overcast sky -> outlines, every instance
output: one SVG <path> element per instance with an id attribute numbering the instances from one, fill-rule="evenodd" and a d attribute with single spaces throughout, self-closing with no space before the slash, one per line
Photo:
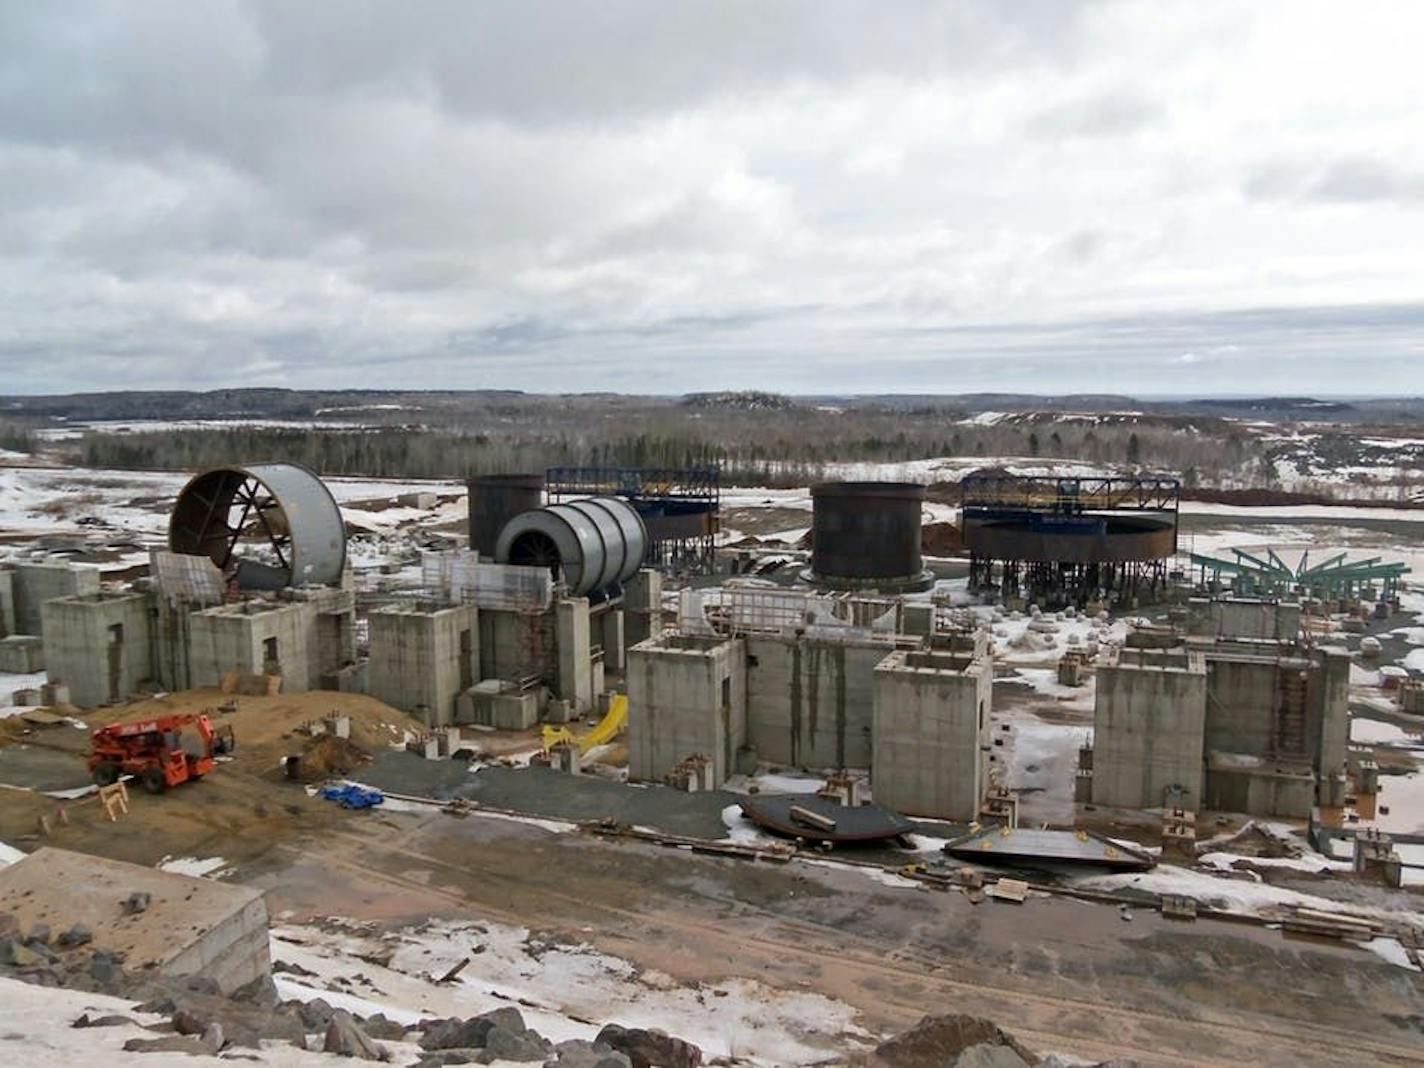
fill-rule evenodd
<path id="1" fill-rule="evenodd" d="M 714 388 L 766 388 L 798 392 L 1424 392 L 1424 3 L 1258 2 L 748 2 L 232 0 L 0 0 L 0 392 L 255 385 L 676 392 Z"/>

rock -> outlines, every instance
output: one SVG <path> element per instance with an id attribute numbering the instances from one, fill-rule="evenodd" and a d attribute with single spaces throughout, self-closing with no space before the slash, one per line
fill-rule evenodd
<path id="1" fill-rule="evenodd" d="M 171 1018 L 171 1022 L 176 1032 L 182 1035 L 202 1035 L 212 1021 L 197 1014 L 187 1008 L 181 1008 L 174 1012 Z"/>
<path id="2" fill-rule="evenodd" d="M 273 1009 L 282 1001 L 270 974 L 264 974 L 239 988 L 230 995 L 232 1000 L 254 1004 Z"/>
<path id="3" fill-rule="evenodd" d="M 213 1021 L 203 1031 L 201 1037 L 203 1043 L 214 1055 L 221 1050 L 225 1044 L 223 1029 L 220 1023 Z"/>
<path id="4" fill-rule="evenodd" d="M 169 1015 L 177 1010 L 177 1005 L 171 996 L 163 995 L 144 1002 L 133 1007 L 133 1011 L 137 1012 L 164 1015 Z M 97 953 L 91 964 L 91 975 L 93 970 L 93 964 L 100 959 Z"/>
<path id="5" fill-rule="evenodd" d="M 195 993 L 214 996 L 222 996 L 223 993 L 218 983 L 210 977 L 199 974 L 191 974 L 180 977 L 181 988 Z"/>
<path id="6" fill-rule="evenodd" d="M 388 1061 L 391 1055 L 388 1050 L 371 1039 L 355 1021 L 351 1014 L 343 1010 L 335 1010 L 327 1027 L 322 1048 L 324 1052 L 373 1061 Z"/>
<path id="7" fill-rule="evenodd" d="M 502 1007 L 466 1020 L 452 1019 L 437 1021 L 425 1029 L 419 1044 L 423 1050 L 436 1050 L 458 1048 L 483 1049 L 488 1032 L 495 1026 L 518 1035 L 527 1030 L 521 1014 L 514 1007 Z"/>
<path id="8" fill-rule="evenodd" d="M 594 1039 L 594 1049 L 607 1049 L 622 1053 L 627 1056 L 632 1068 L 696 1068 L 702 1063 L 702 1051 L 695 1045 L 655 1029 L 625 1028 L 616 1024 L 607 1024 Z"/>
<path id="9" fill-rule="evenodd" d="M 551 1042 L 531 1030 L 515 1031 L 498 1026 L 489 1028 L 484 1041 L 484 1053 L 492 1060 L 503 1060 L 519 1062 L 543 1061 L 551 1047 Z"/>
<path id="10" fill-rule="evenodd" d="M 12 913 L 0 913 L 0 938 L 18 938 L 20 931 L 19 924 L 17 919 Z"/>
<path id="11" fill-rule="evenodd" d="M 476 1049 L 463 1048 L 453 1048 L 432 1051 L 425 1053 L 417 1063 L 415 1068 L 441 1068 L 446 1065 L 467 1064 L 477 1063 L 484 1051 Z"/>
<path id="12" fill-rule="evenodd" d="M 306 1002 L 299 1003 L 296 1011 L 298 1017 L 307 1031 L 324 1030 L 329 1024 L 335 1010 L 323 999 L 318 997 Z"/>
<path id="13" fill-rule="evenodd" d="M 42 959 L 36 952 L 14 938 L 0 938 L 0 963 L 18 968 L 36 965 L 40 963 Z"/>
<path id="14" fill-rule="evenodd" d="M 41 962 L 21 969 L 17 973 L 17 978 L 32 985 L 54 988 L 64 986 L 67 974 L 62 966 L 46 962 Z"/>
<path id="15" fill-rule="evenodd" d="M 93 935 L 91 930 L 86 924 L 77 923 L 60 935 L 57 941 L 57 945 L 63 948 L 72 948 L 85 945 L 93 941 Z"/>
<path id="16" fill-rule="evenodd" d="M 171 1035 L 153 1039 L 135 1038 L 126 1041 L 121 1049 L 128 1052 L 182 1053 L 192 1056 L 209 1056 L 213 1051 L 200 1036 Z"/>
<path id="17" fill-rule="evenodd" d="M 1008 1046 L 988 1044 L 980 1044 L 968 1048 L 953 1061 L 954 1068 L 1028 1068 L 1029 1062 Z"/>
<path id="18" fill-rule="evenodd" d="M 136 915 L 147 910 L 151 902 L 151 894 L 147 892 L 134 892 L 121 904 L 125 915 Z"/>
<path id="19" fill-rule="evenodd" d="M 1027 1064 L 1037 1064 L 1037 1057 L 989 1020 L 960 1014 L 950 1014 L 941 1016 L 926 1016 L 913 1028 L 880 1044 L 875 1052 L 888 1068 L 936 1068 L 959 1063 L 956 1059 L 968 1049 L 984 1045 L 1005 1047 Z M 984 1068 L 996 1062 L 983 1060 L 976 1063 Z"/>
<path id="20" fill-rule="evenodd" d="M 49 925 L 41 923 L 37 923 L 31 929 L 26 938 L 26 943 L 38 943 L 42 945 L 46 945 L 50 942 L 51 936 L 51 929 Z"/>
<path id="21" fill-rule="evenodd" d="M 71 1024 L 71 1028 L 91 1028 L 130 1025 L 139 1026 L 138 1022 L 130 1017 L 114 1014 L 105 1015 L 91 1018 L 87 1013 L 82 1015 Z"/>
<path id="22" fill-rule="evenodd" d="M 403 1040 L 407 1030 L 406 1026 L 389 1019 L 379 1012 L 366 1018 L 362 1025 L 367 1034 L 376 1039 L 394 1041 L 399 1041 Z"/>
<path id="23" fill-rule="evenodd" d="M 595 1049 L 593 1043 L 583 1040 L 570 1040 L 557 1044 L 554 1048 L 556 1056 L 545 1061 L 543 1068 L 631 1068 L 631 1062 L 625 1054 L 616 1051 Z"/>

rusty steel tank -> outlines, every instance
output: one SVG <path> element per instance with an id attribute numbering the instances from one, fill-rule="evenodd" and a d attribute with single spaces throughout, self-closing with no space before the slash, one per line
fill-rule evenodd
<path id="1" fill-rule="evenodd" d="M 494 558 L 500 533 L 511 519 L 525 512 L 539 509 L 542 505 L 545 480 L 542 474 L 517 474 L 476 475 L 467 480 L 470 547 L 478 552 L 481 559 L 490 560 Z"/>
<path id="2" fill-rule="evenodd" d="M 915 483 L 893 482 L 830 482 L 812 486 L 813 511 L 811 580 L 819 584 L 847 589 L 876 589 L 886 592 L 923 586 L 931 578 L 922 566 L 921 525 L 926 487 Z"/>

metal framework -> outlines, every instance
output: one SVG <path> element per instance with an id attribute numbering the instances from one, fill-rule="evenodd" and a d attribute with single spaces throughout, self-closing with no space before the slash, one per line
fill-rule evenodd
<path id="1" fill-rule="evenodd" d="M 1023 476 L 1004 473 L 968 475 L 960 484 L 962 526 L 970 552 L 970 589 L 995 590 L 1005 597 L 1022 597 L 1052 606 L 1104 599 L 1126 601 L 1154 594 L 1167 583 L 1167 559 L 1176 550 L 1181 488 L 1178 478 L 1160 475 L 1071 475 Z"/>
<path id="2" fill-rule="evenodd" d="M 1231 560 L 1195 553 L 1190 555 L 1191 565 L 1199 569 L 1201 582 L 1229 583 L 1238 593 L 1270 596 L 1303 595 L 1326 598 L 1355 597 L 1368 589 L 1387 599 L 1397 595 L 1404 576 L 1411 571 L 1403 562 L 1383 562 L 1382 556 L 1350 561 L 1345 553 L 1340 553 L 1318 564 L 1310 565 L 1308 549 L 1295 566 L 1288 565 L 1273 549 L 1267 549 L 1265 558 L 1234 548 Z"/>
<path id="3" fill-rule="evenodd" d="M 720 469 L 715 468 L 552 467 L 545 471 L 545 486 L 549 504 L 594 496 L 616 496 L 626 498 L 644 519 L 650 541 L 646 561 L 667 573 L 707 574 L 715 569 L 715 538 L 719 529 Z"/>
<path id="4" fill-rule="evenodd" d="M 1181 485 L 1179 479 L 1163 476 L 1020 476 L 1005 474 L 969 475 L 961 481 L 961 503 L 964 508 L 1048 512 L 1073 515 L 1101 511 L 1147 511 L 1176 513 L 1179 509 Z"/>

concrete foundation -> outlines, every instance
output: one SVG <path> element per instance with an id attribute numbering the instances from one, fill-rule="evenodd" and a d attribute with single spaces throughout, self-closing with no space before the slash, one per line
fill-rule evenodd
<path id="1" fill-rule="evenodd" d="M 1091 793 L 1094 804 L 1130 808 L 1176 808 L 1195 812 L 1203 803 L 1203 736 L 1207 696 L 1207 676 L 1204 658 L 1198 653 L 1124 649 L 1117 663 L 1098 667 L 1095 710 Z"/>
<path id="2" fill-rule="evenodd" d="M 899 650 L 888 654 L 873 671 L 871 788 L 876 803 L 912 815 L 966 821 L 977 819 L 988 784 L 989 717 L 993 671 L 991 659 L 946 653 Z"/>
<path id="3" fill-rule="evenodd" d="M 71 702 L 82 710 L 120 701 L 152 682 L 153 670 L 152 627 L 150 597 L 142 592 L 56 598 L 43 603 L 45 662 L 50 682 L 67 684 Z"/>
<path id="4" fill-rule="evenodd" d="M 37 635 L 11 635 L 0 639 L 0 672 L 19 674 L 32 674 L 44 669 L 44 646 L 43 639 Z"/>
<path id="5" fill-rule="evenodd" d="M 42 604 L 53 598 L 97 595 L 101 588 L 99 571 L 95 568 L 78 567 L 68 563 L 19 563 L 14 566 L 11 575 L 14 623 L 12 633 L 43 635 Z"/>
<path id="6" fill-rule="evenodd" d="M 189 634 L 189 673 L 191 686 L 199 688 L 218 687 L 227 673 L 281 675 L 283 689 L 288 692 L 304 692 L 311 688 L 311 612 L 305 604 L 254 600 L 205 609 L 191 614 L 186 621 Z"/>
<path id="7" fill-rule="evenodd" d="M 397 708 L 423 717 L 429 727 L 444 727 L 456 722 L 458 696 L 472 687 L 477 680 L 480 660 L 478 647 L 479 613 L 473 605 L 454 606 L 405 604 L 379 608 L 369 614 L 370 642 L 369 682 L 371 695 Z"/>
<path id="8" fill-rule="evenodd" d="M 195 878 L 113 860 L 51 848 L 44 848 L 0 870 L 0 913 L 13 914 L 23 932 L 38 924 L 47 924 L 56 935 L 80 922 L 92 929 L 94 947 L 124 953 L 124 969 L 139 974 L 150 971 L 167 976 L 199 975 L 211 979 L 227 994 L 271 972 L 267 910 L 260 891 L 209 879 Z M 146 910 L 129 915 L 123 902 L 135 892 L 150 896 Z"/>
<path id="9" fill-rule="evenodd" d="M 1207 756 L 1206 803 L 1213 810 L 1249 813 L 1258 816 L 1298 817 L 1310 813 L 1316 789 L 1315 778 L 1308 765 L 1273 762 L 1251 755 L 1213 751 Z"/>
<path id="10" fill-rule="evenodd" d="M 628 742 L 630 780 L 659 781 L 690 757 L 701 756 L 710 759 L 712 787 L 720 787 L 735 766 L 737 751 L 745 744 L 747 716 L 747 647 L 742 640 L 670 635 L 640 643 L 628 650 L 627 681 L 629 709 Z"/>
<path id="11" fill-rule="evenodd" d="M 486 680 L 465 691 L 457 697 L 456 723 L 485 726 L 502 730 L 525 730 L 533 727 L 538 720 L 540 703 L 538 690 L 521 690 L 514 684 L 497 680 Z"/>
<path id="12" fill-rule="evenodd" d="M 555 605 L 555 637 L 557 670 L 553 685 L 554 693 L 569 703 L 574 715 L 581 715 L 592 707 L 595 692 L 594 663 L 591 634 L 589 603 L 586 598 L 560 598 Z"/>

